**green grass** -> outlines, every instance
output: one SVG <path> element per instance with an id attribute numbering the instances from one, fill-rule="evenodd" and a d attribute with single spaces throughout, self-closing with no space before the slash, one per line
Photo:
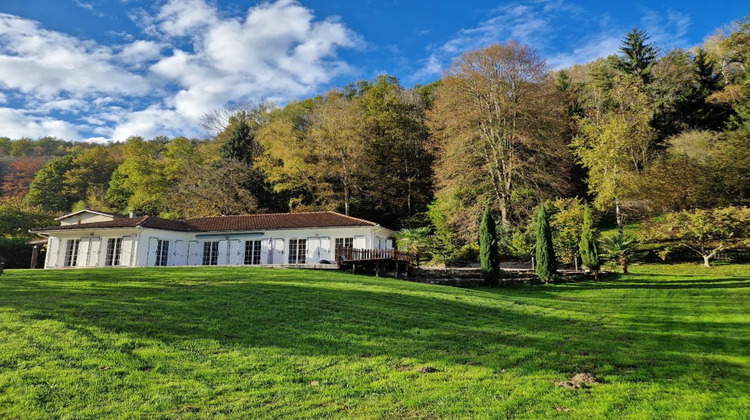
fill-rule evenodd
<path id="1" fill-rule="evenodd" d="M 747 418 L 750 411 L 750 266 L 723 266 L 710 269 L 684 265 L 633 266 L 634 274 L 605 282 L 488 289 L 461 289 L 328 272 L 231 268 L 85 270 L 51 271 L 10 270 L 0 277 L 0 418 L 477 418 Z M 604 382 L 576 391 L 555 385 L 579 372 L 591 372 Z M 423 366 L 435 368 L 436 372 L 420 373 Z"/>

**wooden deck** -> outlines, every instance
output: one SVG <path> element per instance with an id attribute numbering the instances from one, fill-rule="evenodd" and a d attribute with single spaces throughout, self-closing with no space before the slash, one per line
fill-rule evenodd
<path id="1" fill-rule="evenodd" d="M 407 277 L 410 265 L 417 259 L 414 255 L 394 249 L 385 250 L 377 249 L 358 249 L 346 247 L 340 247 L 336 249 L 336 261 L 341 268 L 356 273 L 372 274 L 376 276 L 395 276 L 396 278 Z"/>

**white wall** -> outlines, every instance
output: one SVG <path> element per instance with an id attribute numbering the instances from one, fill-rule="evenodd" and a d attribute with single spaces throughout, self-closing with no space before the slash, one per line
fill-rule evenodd
<path id="1" fill-rule="evenodd" d="M 63 267 L 65 250 L 68 239 L 80 239 L 78 267 L 105 267 L 107 239 L 112 238 L 123 237 L 120 266 L 154 266 L 157 240 L 169 240 L 167 266 L 201 265 L 203 260 L 203 243 L 215 241 L 219 242 L 219 250 L 218 265 L 244 265 L 245 240 L 261 240 L 260 264 L 284 265 L 289 263 L 289 239 L 303 239 L 307 241 L 306 264 L 313 264 L 323 260 L 334 261 L 335 238 L 354 238 L 354 247 L 368 249 L 390 249 L 392 241 L 388 239 L 395 232 L 377 227 L 349 227 L 345 228 L 323 228 L 280 230 L 270 230 L 261 232 L 223 233 L 214 234 L 137 228 L 123 229 L 102 229 L 87 231 L 65 231 L 51 232 L 45 268 Z M 55 243 L 59 243 L 58 252 L 54 252 Z"/>
<path id="2" fill-rule="evenodd" d="M 60 225 L 62 226 L 74 224 L 89 223 L 98 222 L 102 222 L 114 220 L 114 216 L 101 215 L 93 213 L 84 212 L 79 214 L 62 219 L 60 219 Z"/>
<path id="3" fill-rule="evenodd" d="M 138 229 L 130 229 L 114 229 L 63 231 L 51 232 L 48 244 L 48 253 L 45 263 L 45 268 L 55 268 L 64 266 L 64 259 L 68 240 L 80 240 L 76 267 L 100 267 L 105 265 L 108 238 L 123 238 L 120 256 L 120 265 L 127 266 L 132 265 L 132 257 L 135 246 L 134 239 Z"/>

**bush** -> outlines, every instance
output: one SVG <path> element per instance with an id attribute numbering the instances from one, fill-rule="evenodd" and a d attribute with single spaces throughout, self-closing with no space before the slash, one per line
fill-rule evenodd
<path id="1" fill-rule="evenodd" d="M 452 254 L 448 265 L 453 266 L 464 266 L 475 263 L 479 262 L 479 247 L 475 244 L 467 244 L 457 250 Z"/>
<path id="2" fill-rule="evenodd" d="M 0 261 L 4 261 L 5 264 L 5 268 L 29 268 L 32 254 L 32 247 L 26 243 L 28 241 L 24 238 L 0 238 Z"/>

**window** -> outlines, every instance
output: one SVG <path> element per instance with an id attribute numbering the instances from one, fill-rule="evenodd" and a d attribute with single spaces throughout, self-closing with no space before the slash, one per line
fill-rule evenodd
<path id="1" fill-rule="evenodd" d="M 204 242 L 203 255 L 203 265 L 218 265 L 218 254 L 219 242 L 215 241 L 216 242 Z"/>
<path id="2" fill-rule="evenodd" d="M 305 264 L 306 248 L 306 239 L 289 239 L 289 264 Z"/>
<path id="3" fill-rule="evenodd" d="M 334 257 L 337 261 L 339 258 L 339 249 L 342 248 L 347 248 L 351 249 L 353 248 L 354 238 L 336 238 L 335 241 L 335 253 Z"/>
<path id="4" fill-rule="evenodd" d="M 261 252 L 261 240 L 253 240 L 251 241 L 245 241 L 245 250 L 244 265 L 256 265 L 260 264 Z"/>
<path id="5" fill-rule="evenodd" d="M 80 240 L 76 239 L 77 240 L 67 240 L 66 247 L 64 265 L 66 267 L 72 267 L 77 265 L 77 260 Z"/>
<path id="6" fill-rule="evenodd" d="M 120 257 L 122 245 L 122 238 L 108 238 L 107 245 L 105 263 L 106 266 L 120 266 Z"/>
<path id="7" fill-rule="evenodd" d="M 167 266 L 169 247 L 169 240 L 161 240 L 157 240 L 156 259 L 155 266 Z"/>

